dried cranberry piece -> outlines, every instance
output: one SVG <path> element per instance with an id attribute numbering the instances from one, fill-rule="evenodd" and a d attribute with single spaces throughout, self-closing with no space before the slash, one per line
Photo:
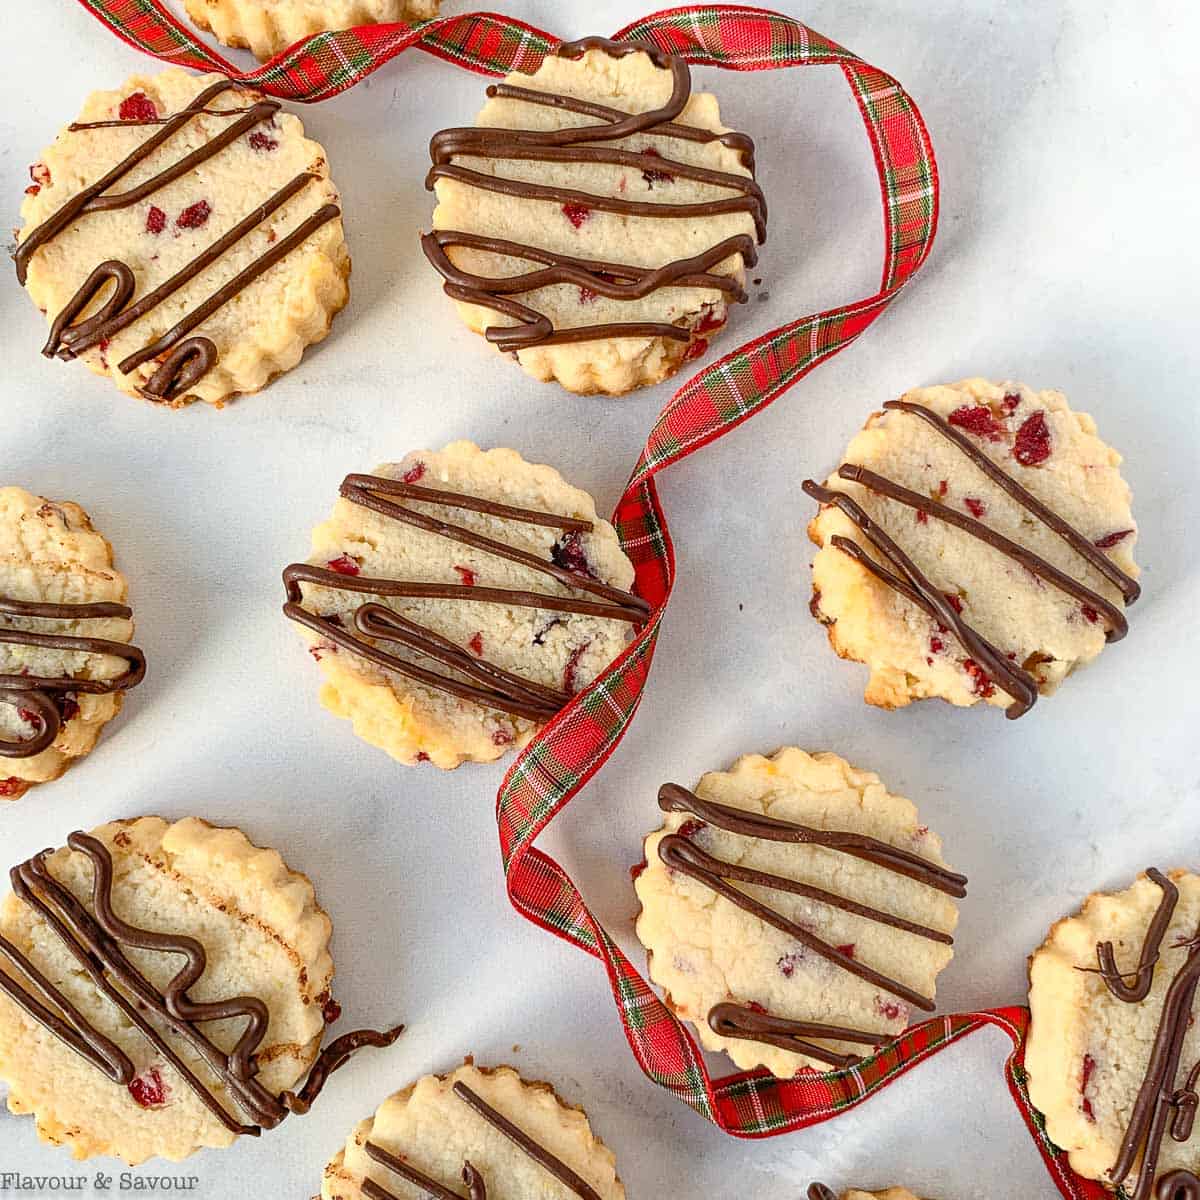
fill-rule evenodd
<path id="1" fill-rule="evenodd" d="M 934 654 L 941 653 L 945 648 L 945 643 L 942 638 L 935 634 L 929 638 L 929 646 L 930 652 Z"/>
<path id="2" fill-rule="evenodd" d="M 121 101 L 118 112 L 119 119 L 123 121 L 152 121 L 157 118 L 158 112 L 155 103 L 141 91 L 132 94 Z"/>
<path id="3" fill-rule="evenodd" d="M 417 753 L 416 758 L 417 762 L 422 763 L 431 761 L 430 757 L 425 751 L 421 751 Z"/>
<path id="4" fill-rule="evenodd" d="M 986 505 L 982 500 L 972 497 L 965 497 L 963 501 L 965 506 L 976 519 L 982 518 L 986 510 Z"/>
<path id="5" fill-rule="evenodd" d="M 1022 400 L 1019 394 L 1008 393 L 1003 397 L 1000 407 L 1006 416 L 1011 416 Z"/>
<path id="6" fill-rule="evenodd" d="M 962 615 L 964 606 L 961 598 L 957 595 L 953 593 L 943 593 L 944 598 L 956 614 Z"/>
<path id="7" fill-rule="evenodd" d="M 250 146 L 257 152 L 263 153 L 270 152 L 278 148 L 279 142 L 260 131 L 257 130 L 250 133 L 248 140 Z"/>
<path id="8" fill-rule="evenodd" d="M 481 632 L 476 632 L 469 641 L 468 645 L 470 650 L 478 657 L 482 657 L 483 653 L 483 645 Z"/>
<path id="9" fill-rule="evenodd" d="M 890 1000 L 885 1000 L 880 995 L 875 998 L 875 1007 L 878 1013 L 890 1022 L 907 1017 L 907 1011 L 905 1006 L 898 1002 Z"/>
<path id="10" fill-rule="evenodd" d="M 1046 422 L 1044 412 L 1038 411 L 1027 418 L 1018 429 L 1012 455 L 1023 465 L 1032 467 L 1045 461 L 1051 453 L 1050 432 Z"/>
<path id="11" fill-rule="evenodd" d="M 578 665 L 582 657 L 590 645 L 590 642 L 585 642 L 574 649 L 563 669 L 562 680 L 563 690 L 573 696 L 577 689 L 577 677 Z"/>
<path id="12" fill-rule="evenodd" d="M 55 694 L 54 701 L 59 711 L 62 722 L 65 724 L 79 714 L 80 710 L 79 704 L 69 693 Z"/>
<path id="13" fill-rule="evenodd" d="M 176 219 L 176 227 L 183 229 L 197 229 L 203 227 L 207 222 L 211 214 L 211 208 L 207 200 L 201 200 L 184 209 Z"/>
<path id="14" fill-rule="evenodd" d="M 51 173 L 49 167 L 40 161 L 29 166 L 29 173 L 33 182 L 38 188 L 50 185 L 51 181 Z"/>
<path id="15" fill-rule="evenodd" d="M 928 524 L 928 514 L 924 511 L 919 509 L 914 511 L 914 517 L 917 523 L 922 524 Z"/>
<path id="16" fill-rule="evenodd" d="M 472 569 L 459 565 L 454 565 L 453 569 L 459 574 L 463 586 L 471 587 L 476 585 L 477 581 L 477 573 Z"/>
<path id="17" fill-rule="evenodd" d="M 576 203 L 567 203 L 562 206 L 561 211 L 575 229 L 579 229 L 591 215 L 591 211 L 587 206 Z"/>
<path id="18" fill-rule="evenodd" d="M 491 739 L 494 745 L 499 746 L 507 745 L 512 743 L 513 739 L 512 735 L 506 730 L 502 729 L 495 729 L 492 734 Z"/>
<path id="19" fill-rule="evenodd" d="M 26 789 L 28 785 L 25 780 L 14 776 L 4 779 L 0 779 L 0 797 L 13 798 L 21 795 Z"/>
<path id="20" fill-rule="evenodd" d="M 856 944 L 851 943 L 837 946 L 836 949 L 842 954 L 849 958 L 853 959 L 855 955 Z"/>
<path id="21" fill-rule="evenodd" d="M 676 835 L 684 838 L 691 839 L 705 828 L 704 822 L 694 819 L 690 819 L 686 821 L 675 831 Z"/>
<path id="22" fill-rule="evenodd" d="M 340 1018 L 342 1011 L 340 1004 L 330 996 L 325 1001 L 322 1008 L 322 1017 L 326 1024 L 331 1024 L 335 1022 Z"/>
<path id="23" fill-rule="evenodd" d="M 972 681 L 972 689 L 974 694 L 985 699 L 990 698 L 994 693 L 995 689 L 992 682 L 982 667 L 974 660 L 970 658 L 965 658 L 962 664 L 964 669 Z"/>
<path id="24" fill-rule="evenodd" d="M 578 290 L 579 294 L 579 304 L 584 305 L 594 303 L 598 296 L 597 292 L 585 286 L 580 286 Z"/>
<path id="25" fill-rule="evenodd" d="M 780 957 L 777 961 L 777 966 L 781 974 L 786 978 L 791 978 L 794 974 L 796 966 L 800 960 L 800 956 L 795 953 L 790 953 Z"/>
<path id="26" fill-rule="evenodd" d="M 147 232 L 156 235 L 161 234 L 165 228 L 167 219 L 166 213 L 160 208 L 152 204 L 147 212 L 145 228 Z"/>
<path id="27" fill-rule="evenodd" d="M 767 1009 L 760 1003 L 752 1001 L 748 1001 L 745 1006 L 752 1012 L 761 1015 L 766 1015 Z"/>
<path id="28" fill-rule="evenodd" d="M 1109 549 L 1115 546 L 1126 537 L 1134 533 L 1134 530 L 1131 528 L 1112 532 L 1098 539 L 1093 543 L 1097 548 L 1104 549 Z"/>
<path id="29" fill-rule="evenodd" d="M 155 1108 L 163 1106 L 167 1101 L 170 1092 L 157 1067 L 152 1067 L 136 1077 L 128 1084 L 128 1090 L 137 1104 L 144 1108 Z"/>
<path id="30" fill-rule="evenodd" d="M 948 481 L 944 479 L 939 482 L 937 493 L 937 497 L 945 497 L 948 492 Z"/>
<path id="31" fill-rule="evenodd" d="M 596 578 L 587 560 L 578 531 L 572 531 L 555 543 L 551 549 L 551 560 L 557 566 L 573 574 L 592 579 Z"/>
<path id="32" fill-rule="evenodd" d="M 348 576 L 356 576 L 360 574 L 360 565 L 354 558 L 344 554 L 327 562 L 327 567 L 337 573 Z"/>
<path id="33" fill-rule="evenodd" d="M 668 172 L 653 168 L 649 168 L 642 171 L 642 178 L 652 189 L 654 182 L 674 182 L 675 176 Z M 644 155 L 661 159 L 662 155 L 656 148 L 648 147 L 639 152 Z"/>
<path id="34" fill-rule="evenodd" d="M 700 357 L 707 352 L 709 343 L 704 337 L 696 337 L 690 341 L 684 353 L 682 361 L 687 362 L 692 361 Z"/>
<path id="35" fill-rule="evenodd" d="M 1081 607 L 1082 614 L 1089 623 L 1095 624 L 1100 621 L 1100 616 L 1097 610 L 1093 607 L 1084 603 Z"/>
<path id="36" fill-rule="evenodd" d="M 959 427 L 979 437 L 992 441 L 1002 440 L 1004 432 L 990 409 L 985 404 L 976 406 L 961 406 L 950 413 L 948 419 L 949 424 Z"/>
<path id="37" fill-rule="evenodd" d="M 692 334 L 705 334 L 714 332 L 724 327 L 728 315 L 723 310 L 719 316 L 716 309 L 712 305 L 705 305 L 702 311 L 701 321 L 692 328 Z"/>
<path id="38" fill-rule="evenodd" d="M 1081 1101 L 1081 1108 L 1086 1118 L 1094 1124 L 1096 1120 L 1092 1104 L 1086 1093 L 1088 1086 L 1096 1065 L 1095 1061 L 1090 1054 L 1085 1053 L 1082 1064 L 1080 1089 Z"/>
<path id="39" fill-rule="evenodd" d="M 422 462 L 418 462 L 402 475 L 402 482 L 410 484 L 415 484 L 423 477 L 426 471 L 426 465 Z"/>

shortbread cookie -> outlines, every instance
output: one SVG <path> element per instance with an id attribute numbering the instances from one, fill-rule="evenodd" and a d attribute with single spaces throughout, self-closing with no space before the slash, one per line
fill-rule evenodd
<path id="1" fill-rule="evenodd" d="M 305 347 L 326 337 L 332 318 L 347 302 L 350 264 L 343 237 L 339 202 L 322 147 L 305 138 L 300 119 L 281 111 L 278 102 L 215 75 L 195 76 L 174 68 L 154 76 L 133 76 L 118 91 L 92 93 L 77 122 L 67 127 L 31 169 L 16 256 L 17 276 L 51 324 L 46 357 L 79 358 L 127 393 L 173 407 L 198 399 L 218 405 L 234 395 L 256 391 L 298 362 Z"/>
<path id="2" fill-rule="evenodd" d="M 515 73 L 488 89 L 489 98 L 474 127 L 443 130 L 431 142 L 433 166 L 426 183 L 438 198 L 431 232 L 422 238 L 426 255 L 443 277 L 465 323 L 540 380 L 557 380 L 571 392 L 619 394 L 661 381 L 707 350 L 709 341 L 726 322 L 728 304 L 745 300 L 745 268 L 756 261 L 756 244 L 765 238 L 766 207 L 753 175 L 753 143 L 722 125 L 715 96 L 691 93 L 688 64 L 647 45 L 590 38 L 564 45 L 531 75 Z"/>
<path id="3" fill-rule="evenodd" d="M 1132 550 L 1138 533 L 1130 511 L 1130 490 L 1118 472 L 1121 457 L 1098 438 L 1091 416 L 1071 411 L 1062 393 L 971 379 L 956 385 L 913 390 L 874 414 L 848 447 L 845 463 L 822 486 L 807 480 L 803 489 L 822 504 L 808 534 L 820 548 L 813 565 L 813 613 L 826 627 L 837 654 L 869 665 L 866 702 L 890 709 L 935 696 L 962 707 L 985 701 L 1016 718 L 1127 630 L 1124 608 L 1139 596 Z"/>
<path id="4" fill-rule="evenodd" d="M 1047 1137 L 1068 1152 L 1073 1170 L 1110 1188 L 1122 1186 L 1127 1200 L 1194 1200 L 1200 1193 L 1200 1130 L 1194 1126 L 1200 1080 L 1200 1027 L 1197 1023 L 1196 989 L 1200 976 L 1200 876 L 1181 869 L 1164 874 L 1152 868 L 1121 892 L 1092 894 L 1076 915 L 1057 922 L 1030 962 L 1032 1024 L 1025 1058 L 1031 1102 L 1045 1115 Z"/>
<path id="5" fill-rule="evenodd" d="M 769 759 L 756 754 L 739 758 L 730 771 L 705 774 L 693 792 L 669 783 L 658 794 L 666 825 L 645 840 L 645 861 L 634 881 L 642 907 L 636 932 L 649 954 L 651 978 L 663 988 L 671 1010 L 694 1025 L 705 1048 L 725 1051 L 742 1069 L 764 1067 L 783 1079 L 803 1070 L 850 1067 L 906 1028 L 911 1008 L 932 1011 L 936 977 L 951 959 L 957 899 L 965 894 L 966 879 L 944 867 L 940 840 L 919 822 L 912 802 L 889 794 L 875 774 L 856 769 L 834 754 L 786 748 Z"/>
<path id="6" fill-rule="evenodd" d="M 325 1026 L 341 1011 L 331 997 L 330 923 L 307 878 L 290 870 L 276 851 L 257 848 L 238 829 L 216 828 L 194 817 L 170 824 L 158 817 L 144 817 L 69 836 L 68 848 L 44 851 L 12 871 L 14 891 L 0 907 L 0 1076 L 8 1085 L 10 1111 L 34 1114 L 42 1140 L 69 1146 L 77 1159 L 106 1153 L 136 1164 L 156 1155 L 178 1161 L 201 1147 L 226 1147 L 238 1136 L 273 1128 L 291 1112 L 305 1113 L 328 1077 L 360 1045 L 389 1045 L 401 1031 L 348 1033 L 321 1049 Z"/>
<path id="7" fill-rule="evenodd" d="M 842 1194 L 841 1200 L 921 1200 L 905 1188 L 890 1188 L 880 1192 L 868 1192 L 852 1189 Z M 808 1190 L 808 1200 L 838 1200 L 836 1193 L 830 1188 L 820 1183 L 813 1183 Z"/>
<path id="8" fill-rule="evenodd" d="M 249 49 L 260 59 L 270 58 L 303 38 L 328 30 L 340 30 L 371 23 L 425 21 L 437 15 L 439 0 L 184 0 L 186 12 L 197 26 L 210 32 L 225 45 Z"/>
<path id="9" fill-rule="evenodd" d="M 464 440 L 437 452 L 421 451 L 344 481 L 331 520 L 314 530 L 310 560 L 286 568 L 287 615 L 299 623 L 325 678 L 321 701 L 335 714 L 351 719 L 357 735 L 406 764 L 428 761 L 447 769 L 466 761 L 491 761 L 528 742 L 537 730 L 614 659 L 649 613 L 646 604 L 628 591 L 635 574 L 611 526 L 597 516 L 594 501 L 547 466 L 527 463 L 512 449 L 484 450 Z"/>
<path id="10" fill-rule="evenodd" d="M 624 1200 L 625 1190 L 617 1177 L 613 1153 L 592 1133 L 584 1112 L 561 1101 L 548 1084 L 524 1082 L 512 1068 L 482 1069 L 469 1062 L 448 1076 L 427 1076 L 385 1100 L 373 1116 L 360 1123 L 325 1169 L 321 1200 L 457 1200 Z"/>
<path id="11" fill-rule="evenodd" d="M 137 685 L 145 674 L 145 659 L 141 649 L 129 644 L 134 630 L 125 577 L 113 567 L 111 546 L 93 527 L 87 513 L 75 503 L 46 500 L 17 486 L 0 487 L 0 800 L 18 798 L 32 785 L 59 777 L 72 762 L 93 750 L 102 729 L 121 708 L 124 692 Z"/>

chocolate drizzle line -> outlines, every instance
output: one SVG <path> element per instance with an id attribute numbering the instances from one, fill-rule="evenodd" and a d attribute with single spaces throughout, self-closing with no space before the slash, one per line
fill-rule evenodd
<path id="1" fill-rule="evenodd" d="M 38 732 L 32 738 L 15 741 L 0 739 L 0 757 L 15 758 L 32 757 L 52 745 L 62 726 L 62 713 L 49 692 L 70 692 L 94 694 L 106 694 L 132 689 L 144 678 L 146 666 L 144 653 L 134 645 L 104 639 L 35 632 L 0 624 L 0 643 L 69 651 L 122 658 L 129 668 L 118 677 L 106 680 L 65 677 L 46 677 L 18 674 L 0 674 L 0 702 L 25 709 L 39 724 Z M 27 602 L 0 596 L 0 616 L 75 621 L 115 618 L 130 619 L 133 611 L 121 603 L 66 604 Z"/>
<path id="2" fill-rule="evenodd" d="M 1135 981 L 1132 985 L 1126 983 L 1123 974 L 1116 965 L 1112 941 L 1097 943 L 1098 971 L 1109 991 L 1118 999 L 1128 1003 L 1137 1003 L 1147 998 L 1153 982 L 1153 970 L 1159 959 L 1162 940 L 1168 928 L 1178 900 L 1178 889 L 1172 881 L 1152 866 L 1145 875 L 1162 889 L 1162 897 L 1145 935 L 1140 953 L 1136 970 L 1131 973 Z"/>
<path id="3" fill-rule="evenodd" d="M 713 1031 L 723 1037 L 761 1042 L 816 1059 L 838 1069 L 848 1068 L 862 1061 L 861 1055 L 841 1054 L 807 1039 L 814 1037 L 865 1044 L 875 1047 L 891 1039 L 891 1035 L 886 1033 L 877 1034 L 846 1027 L 780 1017 L 770 1013 L 731 1003 L 722 1003 L 713 1007 L 708 1014 L 708 1022 Z"/>
<path id="4" fill-rule="evenodd" d="M 453 1093 L 488 1123 L 582 1200 L 600 1200 L 599 1194 L 570 1168 L 485 1101 L 467 1085 L 460 1081 L 453 1084 Z M 446 1188 L 405 1161 L 368 1140 L 364 1148 L 369 1157 L 403 1178 L 428 1192 L 436 1200 L 464 1200 L 459 1194 Z M 461 1174 L 469 1189 L 467 1200 L 488 1200 L 483 1176 L 467 1161 Z M 394 1195 L 369 1179 L 364 1179 L 361 1186 L 364 1194 L 374 1200 L 398 1200 Z"/>
<path id="5" fill-rule="evenodd" d="M 1190 1138 L 1198 1102 L 1196 1088 L 1200 1072 L 1200 1063 L 1192 1071 L 1181 1089 L 1175 1088 L 1180 1061 L 1200 977 L 1200 931 L 1185 945 L 1189 948 L 1185 962 L 1175 974 L 1168 989 L 1144 1076 L 1117 1159 L 1108 1177 L 1118 1185 L 1132 1172 L 1141 1152 L 1141 1162 L 1131 1200 L 1149 1200 L 1164 1136 L 1169 1132 L 1173 1140 L 1184 1143 Z M 1163 1177 L 1157 1189 L 1158 1200 L 1198 1200 L 1200 1183 L 1192 1173 L 1178 1170 Z"/>
<path id="6" fill-rule="evenodd" d="M 318 1056 L 299 1095 L 288 1092 L 277 1098 L 259 1083 L 254 1056 L 266 1034 L 270 1013 L 261 998 L 247 996 L 202 1003 L 191 1000 L 187 991 L 203 976 L 208 962 L 203 944 L 188 935 L 155 933 L 129 924 L 118 917 L 112 905 L 113 860 L 106 846 L 93 836 L 77 831 L 68 837 L 68 848 L 89 858 L 93 874 L 91 913 L 48 869 L 45 850 L 9 872 L 15 894 L 53 930 L 93 983 L 179 1074 L 201 1102 L 230 1132 L 254 1136 L 279 1124 L 290 1111 L 305 1113 L 331 1073 L 362 1045 L 386 1046 L 398 1038 L 402 1025 L 386 1032 L 361 1031 L 338 1038 Z M 0 971 L 0 988 L 35 1020 L 115 1082 L 128 1085 L 135 1077 L 131 1059 L 84 1018 L 77 1008 L 11 943 L 0 937 L 0 954 L 28 981 L 31 991 Z M 178 1054 L 146 1012 L 187 1043 L 253 1124 L 242 1124 Z M 183 956 L 186 961 L 162 993 L 133 965 L 122 947 Z M 223 1051 L 200 1030 L 200 1023 L 246 1017 L 246 1025 L 232 1053 Z"/>
<path id="7" fill-rule="evenodd" d="M 837 1200 L 835 1193 L 823 1183 L 815 1182 L 810 1185 L 807 1194 L 808 1200 Z"/>
<path id="8" fill-rule="evenodd" d="M 22 240 L 14 256 L 19 281 L 24 284 L 32 254 L 88 212 L 128 208 L 210 159 L 255 125 L 274 116 L 281 105 L 266 98 L 244 108 L 210 109 L 206 104 L 237 84 L 223 79 L 201 92 L 191 107 L 154 120 L 107 121 L 71 124 L 70 132 L 115 126 L 161 125 L 160 129 L 95 182 L 76 195 Z M 300 173 L 158 287 L 130 306 L 136 285 L 132 269 L 117 259 L 99 263 L 54 319 L 42 354 L 68 360 L 122 331 L 182 289 L 318 176 Z M 210 338 L 185 336 L 341 212 L 336 204 L 326 203 L 214 292 L 159 338 L 123 359 L 117 369 L 126 375 L 152 359 L 161 358 L 160 364 L 140 390 L 147 399 L 167 402 L 184 394 L 215 366 L 220 355 Z M 198 115 L 237 118 L 216 136 L 137 186 L 119 194 L 107 191 Z M 93 315 L 75 325 L 74 321 L 110 283 L 113 290 Z"/>
<path id="9" fill-rule="evenodd" d="M 636 217 L 692 219 L 742 211 L 752 215 L 759 244 L 765 239 L 767 212 L 762 192 L 753 178 L 691 165 L 646 152 L 632 152 L 605 144 L 641 134 L 705 143 L 716 141 L 739 153 L 745 166 L 753 173 L 753 143 L 744 133 L 721 134 L 674 123 L 692 93 L 687 62 L 647 45 L 592 37 L 560 46 L 559 56 L 574 59 L 595 48 L 614 58 L 645 51 L 658 67 L 672 71 L 672 95 L 662 108 L 638 115 L 565 96 L 504 84 L 489 86 L 488 95 L 595 117 L 599 123 L 548 130 L 531 130 L 467 127 L 446 129 L 435 135 L 429 148 L 433 164 L 425 183 L 431 191 L 439 178 L 457 179 L 469 186 L 518 198 L 569 204 Z M 609 322 L 555 329 L 549 317 L 511 298 L 553 284 L 571 283 L 613 300 L 635 300 L 670 286 L 720 290 L 736 302 L 746 301 L 746 292 L 734 277 L 715 273 L 716 265 L 737 253 L 749 267 L 757 261 L 755 241 L 746 234 L 730 237 L 700 254 L 652 269 L 570 256 L 522 243 L 460 231 L 438 230 L 422 236 L 422 247 L 428 259 L 445 280 L 444 291 L 453 298 L 514 318 L 516 325 L 487 327 L 484 337 L 506 353 L 530 346 L 580 342 L 617 337 L 661 337 L 686 343 L 692 337 L 689 328 L 664 322 Z M 685 205 L 631 200 L 489 174 L 452 162 L 455 156 L 547 162 L 609 164 L 688 179 L 730 190 L 733 196 Z M 474 274 L 455 266 L 445 249 L 460 245 L 542 265 L 540 269 L 513 276 L 493 277 Z"/>
<path id="10" fill-rule="evenodd" d="M 1038 698 L 1037 680 L 970 626 L 913 561 L 851 496 L 807 480 L 802 489 L 821 504 L 836 506 L 863 534 L 893 569 L 876 561 L 856 542 L 837 534 L 830 543 L 950 631 L 991 681 L 1014 699 L 1005 716 L 1014 720 L 1030 710 Z M 987 526 L 983 521 L 916 493 L 862 466 L 842 463 L 837 476 L 953 526 L 978 539 L 1102 615 L 1107 623 L 1106 641 L 1115 642 L 1124 637 L 1129 626 L 1121 610 L 1103 596 L 1075 580 L 1038 555 Z M 884 410 L 904 412 L 925 421 L 966 456 L 1009 495 L 1119 589 L 1127 604 L 1132 604 L 1140 593 L 1139 585 L 1073 527 L 998 466 L 943 417 L 922 405 L 899 400 L 885 403 Z"/>
<path id="11" fill-rule="evenodd" d="M 543 724 L 570 700 L 568 693 L 513 673 L 473 654 L 430 629 L 375 601 L 362 604 L 354 611 L 354 629 L 374 641 L 393 642 L 465 676 L 465 680 L 417 665 L 386 651 L 303 607 L 303 583 L 350 592 L 421 599 L 444 599 L 501 604 L 596 616 L 641 625 L 649 614 L 649 606 L 637 596 L 570 571 L 526 551 L 390 500 L 387 496 L 479 512 L 494 517 L 576 533 L 592 530 L 592 523 L 576 518 L 510 506 L 479 497 L 426 487 L 380 476 L 351 474 L 341 483 L 340 496 L 379 514 L 548 575 L 573 590 L 589 593 L 598 600 L 491 587 L 415 582 L 345 575 L 327 568 L 294 562 L 282 573 L 287 597 L 283 612 L 336 645 L 387 669 L 462 699 Z"/>
<path id="12" fill-rule="evenodd" d="M 926 1011 L 933 1011 L 935 1003 L 906 985 L 849 956 L 800 925 L 725 882 L 727 878 L 803 896 L 944 943 L 952 942 L 950 936 L 794 881 L 716 860 L 679 834 L 668 834 L 658 844 L 659 859 L 668 867 L 697 880 L 724 898 L 794 939 L 823 958 L 866 981 Z M 965 896 L 966 878 L 916 855 L 862 834 L 822 830 L 708 801 L 675 784 L 664 784 L 657 799 L 663 812 L 687 812 L 725 831 L 751 838 L 797 844 L 818 845 L 857 857 L 956 897 Z M 772 1031 L 783 1035 L 787 1030 L 777 1027 Z M 740 1027 L 749 1028 L 744 1018 Z"/>

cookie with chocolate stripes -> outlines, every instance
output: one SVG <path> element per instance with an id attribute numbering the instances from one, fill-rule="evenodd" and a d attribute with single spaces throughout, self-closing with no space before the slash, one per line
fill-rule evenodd
<path id="1" fill-rule="evenodd" d="M 705 1049 L 725 1051 L 741 1069 L 764 1067 L 783 1079 L 807 1068 L 824 1070 L 852 1065 L 903 1031 L 913 1010 L 933 1011 L 936 978 L 952 958 L 953 931 L 967 880 L 944 866 L 940 840 L 919 821 L 911 801 L 889 794 L 876 775 L 853 767 L 834 754 L 786 748 L 769 758 L 751 754 L 738 759 L 730 771 L 705 774 L 693 791 L 668 783 L 658 793 L 665 824 L 645 841 L 645 864 L 636 870 L 635 887 L 641 906 L 636 933 L 649 955 L 650 974 L 675 1012 L 693 1025 Z"/>

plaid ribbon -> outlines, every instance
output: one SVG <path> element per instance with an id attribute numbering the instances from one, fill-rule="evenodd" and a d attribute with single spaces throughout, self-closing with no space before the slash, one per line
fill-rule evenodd
<path id="1" fill-rule="evenodd" d="M 761 1071 L 711 1078 L 696 1042 L 594 917 L 564 870 L 533 843 L 603 764 L 616 747 L 638 708 L 676 572 L 672 543 L 655 485 L 655 475 L 760 411 L 820 364 L 847 347 L 878 318 L 929 256 L 938 218 L 938 182 L 932 145 L 917 106 L 895 79 L 797 21 L 765 9 L 719 4 L 677 8 L 647 16 L 613 35 L 657 45 L 694 63 L 743 72 L 825 64 L 840 68 L 858 105 L 879 175 L 885 228 L 885 252 L 880 289 L 868 298 L 789 322 L 732 351 L 684 383 L 661 412 L 612 519 L 636 571 L 635 589 L 654 607 L 648 623 L 617 660 L 548 724 L 511 767 L 497 796 L 497 819 L 509 898 L 527 919 L 603 961 L 630 1048 L 645 1073 L 719 1127 L 738 1137 L 762 1138 L 820 1123 L 856 1105 L 931 1055 L 988 1025 L 1003 1028 L 1015 1045 L 1005 1067 L 1009 1088 L 1059 1190 L 1069 1200 L 1101 1200 L 1103 1189 L 1074 1175 L 1029 1100 L 1023 1062 L 1030 1013 L 1020 1006 L 947 1016 L 924 1022 L 852 1069 L 777 1079 Z M 79 0 L 84 6 L 128 44 L 176 65 L 220 73 L 286 100 L 309 102 L 336 96 L 411 46 L 487 76 L 534 70 L 560 39 L 511 18 L 489 13 L 449 16 L 414 25 L 382 24 L 315 35 L 244 73 L 177 22 L 157 0 Z"/>

